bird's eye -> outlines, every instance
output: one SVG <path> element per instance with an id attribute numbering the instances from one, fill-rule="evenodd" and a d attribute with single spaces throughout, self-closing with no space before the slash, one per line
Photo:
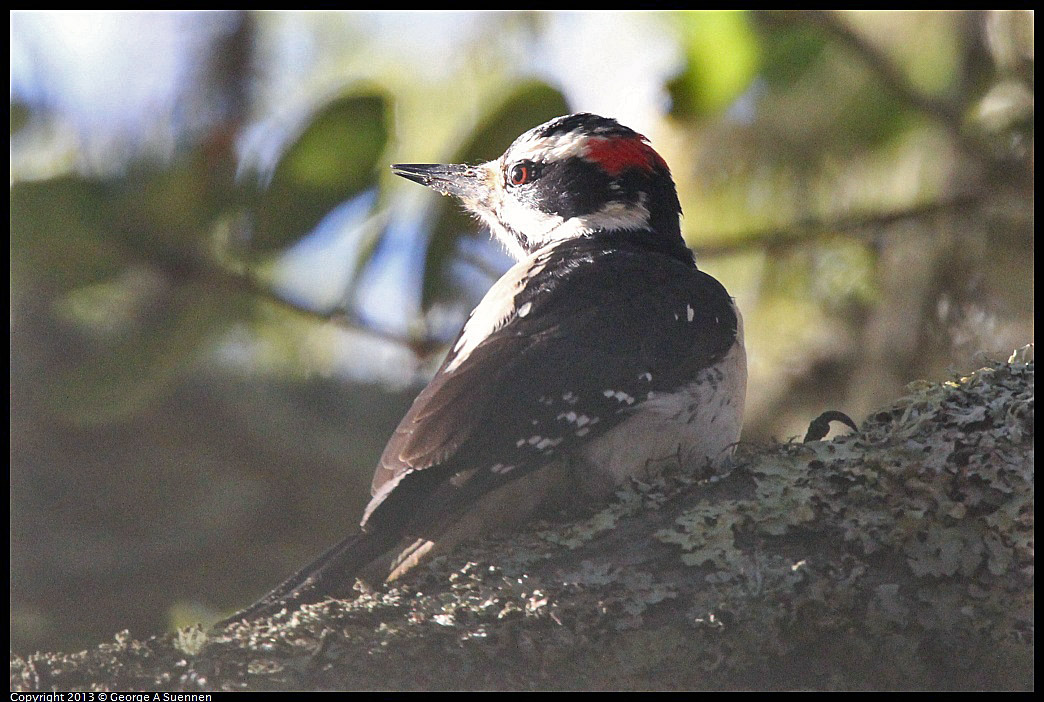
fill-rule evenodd
<path id="1" fill-rule="evenodd" d="M 533 179 L 535 172 L 535 164 L 529 161 L 522 161 L 512 166 L 508 174 L 508 180 L 509 184 L 516 186 L 524 185 Z"/>

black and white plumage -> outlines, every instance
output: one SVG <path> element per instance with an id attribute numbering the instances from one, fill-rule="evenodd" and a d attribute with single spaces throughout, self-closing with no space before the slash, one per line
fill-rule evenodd
<path id="1" fill-rule="evenodd" d="M 255 616 L 327 596 L 347 595 L 357 576 L 396 577 L 433 549 L 525 521 L 537 510 L 579 493 L 602 498 L 620 481 L 672 456 L 691 461 L 720 461 L 739 437 L 747 377 L 741 318 L 730 296 L 714 278 L 698 270 L 679 233 L 680 207 L 668 167 L 640 135 L 610 119 L 582 113 L 555 119 L 520 136 L 500 159 L 476 166 L 394 165 L 400 175 L 459 198 L 519 260 L 478 304 L 437 374 L 417 398 L 387 444 L 373 478 L 372 499 L 363 516 L 362 529 L 236 617 Z"/>

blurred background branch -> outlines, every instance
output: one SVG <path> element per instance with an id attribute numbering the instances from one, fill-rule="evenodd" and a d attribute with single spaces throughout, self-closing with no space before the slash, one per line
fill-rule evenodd
<path id="1" fill-rule="evenodd" d="M 737 240 L 715 245 L 715 234 L 706 235 L 707 243 L 698 244 L 693 247 L 699 258 L 731 255 L 753 250 L 768 250 L 777 252 L 782 249 L 812 244 L 824 239 L 842 237 L 876 236 L 881 228 L 907 220 L 921 220 L 945 213 L 957 214 L 982 206 L 979 197 L 969 195 L 955 197 L 947 200 L 915 205 L 905 209 L 861 215 L 850 215 L 831 220 L 808 218 L 790 223 L 784 227 L 777 227 L 745 233 Z"/>
<path id="2" fill-rule="evenodd" d="M 893 62 L 881 49 L 859 33 L 857 28 L 846 21 L 836 12 L 816 10 L 794 12 L 783 12 L 778 15 L 785 22 L 806 22 L 820 29 L 831 38 L 860 58 L 875 74 L 885 88 L 911 109 L 919 111 L 946 129 L 963 152 L 983 165 L 992 177 L 1007 180 L 1023 187 L 1032 187 L 1032 171 L 1026 168 L 1029 164 L 1014 154 L 991 149 L 976 135 L 969 132 L 965 116 L 971 104 L 963 101 L 978 97 L 969 90 L 970 81 L 965 78 L 962 82 L 964 91 L 957 92 L 951 97 L 934 96 L 918 89 L 908 78 L 899 65 Z M 977 45 L 985 34 L 988 17 L 987 13 L 965 13 L 963 17 L 969 54 L 975 59 L 980 58 Z M 966 76 L 974 69 L 979 66 L 966 66 Z"/>
<path id="3" fill-rule="evenodd" d="M 13 649 L 73 648 L 127 627 L 148 631 L 219 616 L 246 602 L 353 527 L 383 443 L 477 301 L 510 261 L 453 202 L 391 178 L 392 162 L 474 162 L 496 157 L 517 134 L 555 115 L 582 110 L 611 115 L 646 135 L 673 168 L 685 214 L 683 230 L 701 265 L 725 283 L 745 314 L 751 373 L 745 440 L 798 436 L 824 410 L 841 410 L 858 420 L 918 378 L 941 379 L 1033 341 L 1033 15 L 1028 12 L 573 12 L 569 13 L 234 12 L 14 12 L 11 25 L 11 628 Z"/>

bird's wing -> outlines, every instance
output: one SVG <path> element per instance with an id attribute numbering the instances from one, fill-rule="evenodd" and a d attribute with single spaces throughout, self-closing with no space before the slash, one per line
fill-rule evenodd
<path id="1" fill-rule="evenodd" d="M 555 457 L 565 455 L 619 423 L 651 393 L 670 392 L 692 381 L 698 371 L 719 361 L 735 343 L 738 320 L 730 297 L 717 280 L 667 255 L 621 249 L 579 254 L 552 250 L 509 286 L 500 281 L 477 307 L 452 352 L 428 386 L 421 392 L 387 444 L 374 478 L 372 500 L 363 519 L 364 528 L 390 523 L 402 530 L 415 514 L 438 506 L 421 507 L 425 499 L 457 473 L 479 469 L 478 491 L 486 491 L 517 477 Z M 479 341 L 467 334 L 483 333 Z"/>

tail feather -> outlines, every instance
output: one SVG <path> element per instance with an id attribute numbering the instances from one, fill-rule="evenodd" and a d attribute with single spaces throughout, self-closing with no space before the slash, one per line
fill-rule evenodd
<path id="1" fill-rule="evenodd" d="M 394 546 L 398 539 L 380 534 L 360 533 L 351 536 L 329 549 L 316 560 L 295 573 L 255 603 L 215 625 L 219 627 L 235 622 L 269 616 L 282 610 L 296 608 L 304 604 L 319 602 L 328 597 L 347 596 L 351 591 L 356 577 L 362 569 Z"/>

